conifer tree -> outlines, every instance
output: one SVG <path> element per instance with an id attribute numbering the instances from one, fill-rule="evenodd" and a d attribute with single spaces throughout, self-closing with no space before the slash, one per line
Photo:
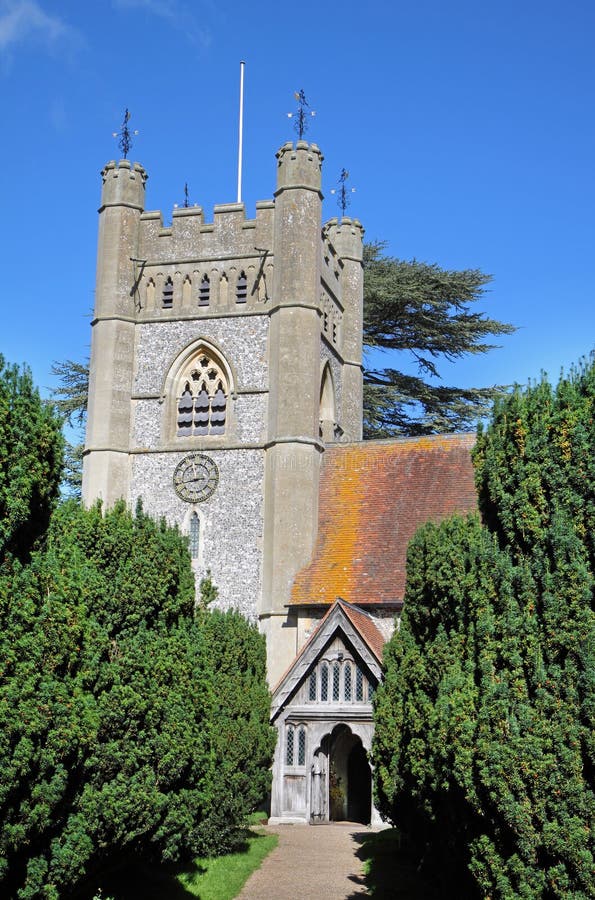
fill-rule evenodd
<path id="1" fill-rule="evenodd" d="M 228 848 L 267 788 L 273 743 L 269 719 L 270 698 L 264 678 L 263 639 L 245 620 L 204 611 L 194 615 L 194 580 L 185 538 L 175 530 L 154 522 L 139 509 L 133 517 L 122 504 L 103 514 L 99 506 L 87 511 L 71 501 L 62 505 L 54 515 L 42 550 L 34 552 L 29 564 L 0 574 L 0 809 L 0 895 L 21 900 L 67 897 L 105 866 L 116 867 L 132 855 L 166 861 L 182 860 Z"/>
<path id="2" fill-rule="evenodd" d="M 499 898 L 564 898 L 580 900 L 593 896 L 593 872 L 595 688 L 594 548 L 595 506 L 595 362 L 595 358 L 563 378 L 555 390 L 544 380 L 497 403 L 491 425 L 480 433 L 474 458 L 483 525 L 475 518 L 425 526 L 416 536 L 409 549 L 407 590 L 401 628 L 386 648 L 386 683 L 377 693 L 375 751 L 378 799 L 383 813 L 406 829 L 443 877 L 442 896 L 450 896 L 468 877 L 467 896 Z"/>
<path id="3" fill-rule="evenodd" d="M 364 344 L 366 348 L 388 351 L 388 366 L 381 368 L 367 367 L 364 374 L 364 435 L 368 438 L 428 434 L 469 430 L 489 409 L 493 400 L 503 392 L 503 386 L 464 389 L 441 384 L 438 368 L 439 360 L 453 361 L 470 354 L 486 353 L 495 347 L 488 338 L 513 332 L 514 327 L 473 310 L 473 304 L 480 300 L 491 277 L 478 270 L 446 270 L 435 264 L 401 260 L 384 255 L 382 243 L 372 243 L 364 247 Z M 418 375 L 410 375 L 392 366 L 403 358 L 403 353 L 417 362 Z"/>
<path id="4" fill-rule="evenodd" d="M 8 553 L 21 558 L 26 557 L 35 541 L 45 530 L 58 495 L 58 487 L 62 463 L 63 441 L 60 431 L 61 423 L 51 404 L 42 402 L 28 369 L 8 364 L 0 354 L 0 563 Z"/>

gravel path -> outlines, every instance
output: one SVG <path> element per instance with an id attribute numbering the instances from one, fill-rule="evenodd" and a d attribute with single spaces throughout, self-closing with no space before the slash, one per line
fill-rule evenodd
<path id="1" fill-rule="evenodd" d="M 361 844 L 357 837 L 371 830 L 361 824 L 336 824 L 311 826 L 297 825 L 267 826 L 267 830 L 279 834 L 279 844 L 264 861 L 260 869 L 253 873 L 236 900 L 353 900 L 369 896 L 365 887 L 362 872 L 362 864 L 356 855 Z"/>

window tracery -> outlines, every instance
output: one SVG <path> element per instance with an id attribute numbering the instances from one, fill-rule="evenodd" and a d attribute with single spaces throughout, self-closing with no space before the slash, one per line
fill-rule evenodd
<path id="1" fill-rule="evenodd" d="M 185 369 L 180 380 L 180 386 L 177 402 L 177 432 L 178 436 L 203 435 L 219 435 L 225 433 L 227 405 L 229 387 L 223 367 L 212 357 L 205 352 L 201 352 Z"/>

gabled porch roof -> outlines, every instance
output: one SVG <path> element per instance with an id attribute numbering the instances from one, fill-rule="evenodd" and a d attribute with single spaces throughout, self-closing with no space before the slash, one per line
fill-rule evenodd
<path id="1" fill-rule="evenodd" d="M 375 678 L 380 681 L 382 677 L 382 651 L 384 639 L 370 615 L 342 599 L 337 598 L 279 681 L 273 691 L 271 714 L 272 722 L 290 700 L 302 682 L 311 667 L 337 632 L 341 632 L 345 639 L 354 649 Z"/>

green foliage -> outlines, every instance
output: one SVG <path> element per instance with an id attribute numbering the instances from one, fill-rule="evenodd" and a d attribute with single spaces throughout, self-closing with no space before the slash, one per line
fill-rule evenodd
<path id="1" fill-rule="evenodd" d="M 237 706 L 228 713 L 229 724 L 248 759 L 244 769 L 270 766 L 268 694 L 261 675 L 262 640 L 242 619 L 230 630 L 224 616 L 216 629 L 207 611 L 194 618 L 194 582 L 185 540 L 178 532 L 150 520 L 139 508 L 133 517 L 121 505 L 103 515 L 99 506 L 87 511 L 69 501 L 55 513 L 43 551 L 36 552 L 27 567 L 16 566 L 0 580 L 0 759 L 3 775 L 0 787 L 0 893 L 17 899 L 66 896 L 98 868 L 135 855 L 167 861 L 181 860 L 228 845 L 255 801 L 256 792 L 228 803 L 224 837 L 220 834 L 224 745 L 216 716 L 233 680 L 247 706 L 254 698 L 255 712 L 248 722 Z M 214 663 L 223 646 L 234 654 L 236 641 L 239 661 L 230 673 Z M 256 780 L 263 788 L 268 775 L 257 772 Z"/>
<path id="2" fill-rule="evenodd" d="M 0 354 L 0 562 L 9 554 L 25 559 L 36 539 L 46 530 L 52 509 L 56 501 L 62 460 L 63 443 L 60 431 L 61 423 L 52 406 L 42 401 L 33 383 L 29 370 L 7 365 Z"/>
<path id="3" fill-rule="evenodd" d="M 367 244 L 364 249 L 364 343 L 367 347 L 406 353 L 418 363 L 419 375 L 413 376 L 393 368 L 366 369 L 364 392 L 364 433 L 367 438 L 389 437 L 400 434 L 413 435 L 466 430 L 487 413 L 493 399 L 502 393 L 503 387 L 463 389 L 432 383 L 426 379 L 439 377 L 437 363 L 439 359 L 451 361 L 470 354 L 484 353 L 495 348 L 486 338 L 515 331 L 513 327 L 471 310 L 470 306 L 482 298 L 490 277 L 478 270 L 449 271 L 416 260 L 406 261 L 384 256 L 382 243 Z"/>
<path id="4" fill-rule="evenodd" d="M 497 403 L 492 424 L 479 435 L 474 464 L 484 525 L 474 518 L 425 526 L 409 547 L 407 594 L 401 628 L 386 648 L 386 681 L 377 698 L 375 747 L 378 800 L 384 813 L 410 832 L 445 878 L 444 893 L 455 883 L 460 897 L 462 872 L 473 877 L 465 895 L 498 898 L 585 898 L 593 896 L 594 759 L 595 663 L 594 617 L 595 435 L 594 418 L 595 360 L 563 379 L 555 391 L 544 381 Z"/>
<path id="5" fill-rule="evenodd" d="M 198 621 L 208 651 L 209 665 L 217 688 L 213 697 L 211 750 L 218 763 L 209 780 L 209 796 L 218 825 L 214 831 L 211 821 L 207 824 L 208 834 L 201 832 L 201 853 L 228 851 L 235 846 L 235 838 L 232 823 L 243 820 L 262 803 L 269 791 L 271 782 L 270 766 L 275 746 L 276 731 L 270 724 L 270 694 L 266 684 L 266 657 L 264 640 L 255 626 L 249 626 L 239 612 L 214 610 L 206 613 L 199 612 Z"/>
<path id="6" fill-rule="evenodd" d="M 213 583 L 210 570 L 207 570 L 206 574 L 201 579 L 199 585 L 199 598 L 198 602 L 201 609 L 205 609 L 217 599 L 218 595 L 218 589 Z"/>
<path id="7" fill-rule="evenodd" d="M 74 426 L 84 426 L 86 419 L 89 384 L 89 359 L 82 363 L 70 359 L 63 362 L 55 362 L 52 366 L 52 374 L 59 378 L 60 384 L 54 391 L 55 403 L 57 408 L 69 425 Z"/>
<path id="8" fill-rule="evenodd" d="M 52 374 L 59 378 L 59 385 L 53 392 L 55 405 L 65 422 L 78 433 L 79 440 L 74 443 L 67 441 L 65 447 L 65 466 L 63 476 L 63 488 L 68 497 L 81 498 L 84 440 L 84 430 L 87 415 L 89 382 L 89 359 L 82 363 L 71 360 L 52 364 Z"/>

